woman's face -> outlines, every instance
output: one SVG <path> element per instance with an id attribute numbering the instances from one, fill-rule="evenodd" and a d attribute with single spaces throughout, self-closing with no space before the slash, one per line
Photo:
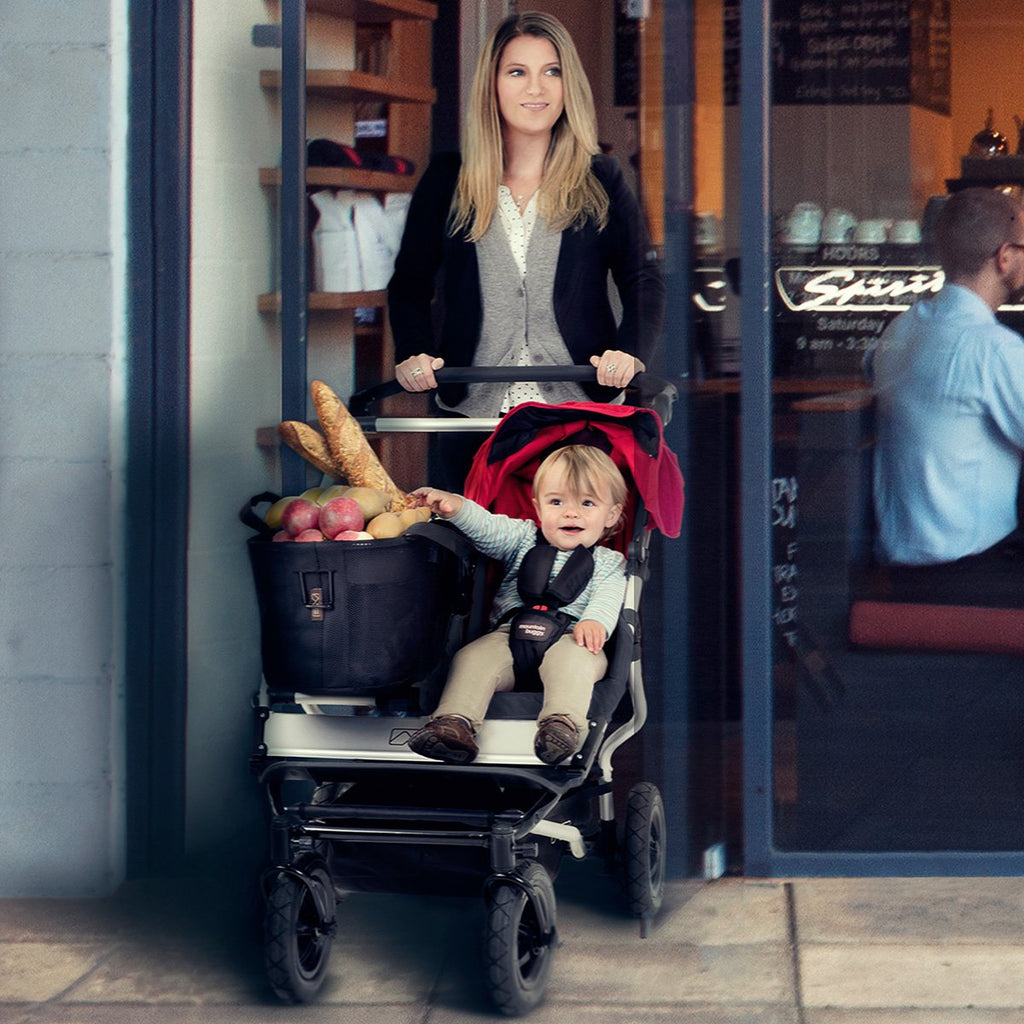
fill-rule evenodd
<path id="1" fill-rule="evenodd" d="M 496 88 L 499 110 L 506 139 L 512 134 L 530 135 L 549 135 L 564 109 L 561 67 L 555 47 L 549 39 L 528 35 L 514 37 L 504 48 L 497 69 Z"/>

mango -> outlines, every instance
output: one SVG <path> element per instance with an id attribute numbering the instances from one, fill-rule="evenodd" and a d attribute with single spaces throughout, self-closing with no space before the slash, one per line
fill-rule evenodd
<path id="1" fill-rule="evenodd" d="M 264 516 L 264 522 L 269 526 L 275 529 L 279 528 L 281 523 L 281 515 L 288 504 L 295 500 L 298 496 L 293 495 L 283 497 L 274 502 L 267 511 Z"/>
<path id="2" fill-rule="evenodd" d="M 345 497 L 350 489 L 349 485 L 336 484 L 325 488 L 319 498 L 319 503 L 323 505 L 337 497 Z"/>

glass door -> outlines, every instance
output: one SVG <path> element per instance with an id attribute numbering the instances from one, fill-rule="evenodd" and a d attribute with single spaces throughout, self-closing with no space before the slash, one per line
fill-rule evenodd
<path id="1" fill-rule="evenodd" d="M 737 29 L 726 49 L 738 55 L 736 130 L 725 151 L 737 154 L 743 171 L 729 207 L 738 210 L 740 228 L 742 586 L 746 871 L 757 874 L 1019 873 L 1024 865 L 1024 731 L 1024 656 L 1002 632 L 1016 622 L 975 607 L 975 597 L 903 591 L 897 554 L 881 550 L 874 473 L 894 442 L 893 386 L 879 399 L 868 371 L 875 349 L 893 344 L 886 328 L 914 304 L 933 301 L 948 284 L 934 228 L 951 195 L 973 186 L 1020 195 L 1024 157 L 1017 157 L 1019 116 L 1011 56 L 1024 42 L 1024 9 L 1005 0 L 776 0 L 767 12 L 760 0 L 736 0 L 724 23 Z M 1024 329 L 1024 308 L 1007 301 L 995 315 L 1014 331 Z M 941 415 L 938 394 L 924 414 Z M 951 368 L 947 388 L 963 384 Z"/>

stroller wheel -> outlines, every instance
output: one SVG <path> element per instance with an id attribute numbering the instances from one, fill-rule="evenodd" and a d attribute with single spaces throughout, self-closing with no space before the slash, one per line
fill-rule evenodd
<path id="1" fill-rule="evenodd" d="M 319 865 L 304 869 L 303 875 L 282 872 L 273 879 L 267 895 L 264 928 L 264 964 L 270 984 L 279 998 L 290 1003 L 307 1003 L 315 998 L 323 984 L 335 929 L 333 910 L 335 899 L 333 884 L 325 867 Z M 320 887 L 320 899 L 312 887 Z M 330 914 L 324 914 L 329 904 Z"/>
<path id="2" fill-rule="evenodd" d="M 664 806 L 659 790 L 652 783 L 640 782 L 631 789 L 628 798 L 625 819 L 625 863 L 627 896 L 632 914 L 648 922 L 659 910 L 664 896 L 666 856 L 666 827 Z"/>
<path id="3" fill-rule="evenodd" d="M 486 893 L 487 911 L 484 950 L 488 993 L 497 1008 L 507 1016 L 517 1016 L 528 1012 L 538 1005 L 543 997 L 555 944 L 555 900 L 553 884 L 547 872 L 538 862 L 526 862 L 515 877 L 501 877 L 494 880 Z"/>

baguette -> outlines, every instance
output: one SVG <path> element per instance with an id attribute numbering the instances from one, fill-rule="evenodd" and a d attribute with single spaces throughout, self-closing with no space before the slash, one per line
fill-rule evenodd
<path id="1" fill-rule="evenodd" d="M 287 445 L 322 472 L 337 480 L 343 475 L 333 461 L 325 438 L 315 429 L 307 424 L 297 421 L 283 421 L 278 428 L 279 435 Z"/>
<path id="2" fill-rule="evenodd" d="M 408 496 L 395 485 L 375 454 L 358 423 L 332 389 L 324 381 L 314 380 L 311 384 L 311 395 L 332 462 L 342 473 L 350 485 L 370 487 L 385 493 L 389 500 L 388 510 L 399 512 L 407 506 Z"/>

